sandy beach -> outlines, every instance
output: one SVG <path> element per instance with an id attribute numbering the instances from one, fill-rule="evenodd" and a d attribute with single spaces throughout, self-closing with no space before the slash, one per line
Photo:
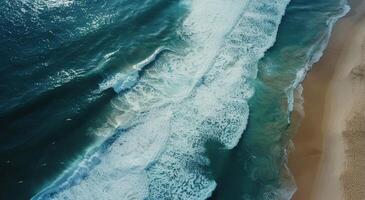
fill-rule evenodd
<path id="1" fill-rule="evenodd" d="M 365 145 L 365 107 L 363 103 L 365 99 L 365 24 L 364 16 L 365 12 L 365 1 L 359 0 L 349 2 L 352 9 L 348 15 L 340 20 L 336 25 L 328 47 L 321 59 L 308 74 L 303 84 L 304 109 L 305 115 L 298 131 L 294 137 L 295 150 L 289 155 L 289 166 L 294 176 L 298 189 L 293 198 L 295 200 L 316 200 L 365 199 L 364 184 L 365 173 L 361 171 L 365 165 L 364 150 L 360 149 Z"/>

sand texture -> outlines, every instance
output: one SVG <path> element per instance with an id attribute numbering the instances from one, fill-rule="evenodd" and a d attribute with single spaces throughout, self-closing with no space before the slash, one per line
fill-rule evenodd
<path id="1" fill-rule="evenodd" d="M 364 194 L 365 173 L 361 176 L 361 168 L 365 169 L 365 138 L 362 134 L 364 119 L 364 110 L 365 94 L 364 72 L 365 60 L 365 22 L 364 18 L 365 8 L 365 1 L 350 1 L 352 9 L 349 15 L 337 23 L 329 45 L 319 63 L 315 64 L 303 83 L 304 108 L 305 116 L 294 139 L 295 149 L 290 156 L 289 163 L 299 189 L 294 196 L 293 200 L 335 200 L 350 199 L 356 200 L 365 199 Z M 362 145 L 364 150 L 360 150 Z"/>

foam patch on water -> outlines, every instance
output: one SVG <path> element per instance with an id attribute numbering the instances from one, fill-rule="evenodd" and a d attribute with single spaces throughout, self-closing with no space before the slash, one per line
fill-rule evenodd
<path id="1" fill-rule="evenodd" d="M 60 7 L 64 7 L 69 6 L 72 4 L 73 4 L 73 0 L 44 0 L 43 2 L 46 4 L 48 8 Z"/>
<path id="2" fill-rule="evenodd" d="M 71 6 L 74 2 L 73 0 L 32 0 L 34 1 L 26 0 L 22 0 L 19 2 L 22 2 L 24 4 L 32 4 L 36 9 L 40 10 L 56 8 L 65 7 Z"/>
<path id="3" fill-rule="evenodd" d="M 217 184 L 210 177 L 207 168 L 209 161 L 205 154 L 204 144 L 209 140 L 215 139 L 229 149 L 236 146 L 246 126 L 249 110 L 247 102 L 254 92 L 250 82 L 256 78 L 257 63 L 267 49 L 273 45 L 278 27 L 288 1 L 245 1 L 197 0 L 186 2 L 191 9 L 180 30 L 181 36 L 190 45 L 177 50 L 180 53 L 167 53 L 155 60 L 152 67 L 148 68 L 134 85 L 111 102 L 114 110 L 110 115 L 108 123 L 122 131 L 115 133 L 100 146 L 93 148 L 96 153 L 91 153 L 69 174 L 62 176 L 48 188 L 34 197 L 34 199 L 207 199 Z"/>
<path id="4" fill-rule="evenodd" d="M 100 84 L 100 89 L 101 91 L 105 90 L 109 88 L 113 88 L 115 92 L 120 93 L 120 92 L 131 88 L 135 85 L 136 85 L 139 78 L 140 78 L 140 74 L 143 69 L 154 61 L 159 54 L 168 49 L 162 48 L 158 48 L 148 57 L 140 62 L 132 66 L 130 70 L 126 73 L 118 73 L 111 78 L 108 79 Z M 116 51 L 106 55 L 105 58 L 108 59 L 114 54 L 116 53 Z"/>

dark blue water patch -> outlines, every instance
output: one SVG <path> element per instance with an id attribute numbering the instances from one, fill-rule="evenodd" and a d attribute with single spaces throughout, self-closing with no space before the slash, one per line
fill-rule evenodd
<path id="1" fill-rule="evenodd" d="M 124 14 L 130 17 L 124 17 L 121 13 L 117 15 L 114 23 L 107 24 L 108 26 L 103 27 L 82 35 L 77 34 L 77 30 L 80 26 L 75 27 L 74 23 L 85 23 L 83 18 L 79 16 L 79 12 L 73 13 L 71 21 L 64 24 L 55 23 L 53 17 L 44 19 L 38 28 L 33 24 L 24 24 L 19 31 L 21 32 L 28 28 L 33 30 L 29 34 L 30 39 L 25 43 L 30 46 L 28 48 L 19 41 L 24 38 L 16 35 L 13 29 L 17 30 L 17 26 L 4 25 L 4 32 L 8 31 L 12 33 L 12 37 L 3 33 L 2 47 L 0 47 L 0 51 L 3 56 L 0 67 L 1 74 L 0 75 L 2 92 L 0 96 L 1 105 L 7 106 L 0 107 L 3 112 L 17 103 L 19 104 L 41 93 L 54 87 L 58 86 L 67 80 L 68 76 L 84 76 L 89 72 L 97 68 L 103 60 L 103 56 L 113 51 L 117 51 L 116 55 L 102 67 L 106 70 L 113 70 L 104 72 L 108 75 L 114 71 L 119 70 L 121 66 L 125 66 L 137 61 L 146 56 L 152 51 L 162 45 L 168 45 L 171 39 L 168 35 L 175 30 L 176 21 L 176 17 L 179 13 L 172 15 L 171 7 L 174 1 L 169 1 L 166 3 L 159 1 L 147 8 L 134 7 L 137 12 L 133 12 L 133 17 L 128 13 Z M 58 39 L 48 39 L 42 44 L 37 44 L 45 38 L 36 32 L 45 29 L 53 32 L 51 24 L 57 28 L 62 27 L 68 32 L 72 32 L 76 34 L 68 36 L 63 35 L 63 31 L 55 32 L 59 35 Z M 96 13 L 86 13 L 90 11 L 83 9 L 89 5 L 84 5 L 80 8 L 80 12 L 92 16 Z M 119 21 L 116 20 L 122 17 L 127 19 Z M 4 19 L 4 21 L 11 23 L 13 21 Z M 75 9 L 74 6 L 65 11 Z M 127 7 L 133 7 L 133 3 L 129 5 Z M 68 16 L 68 12 L 62 14 Z M 59 39 L 60 45 L 56 44 Z M 123 8 L 126 6 L 119 5 Z M 109 6 L 117 6 L 113 4 Z"/>
<path id="2" fill-rule="evenodd" d="M 84 153 L 85 149 L 97 140 L 94 131 L 106 124 L 108 113 L 112 110 L 110 102 L 117 94 L 112 88 L 101 91 L 99 84 L 122 70 L 128 71 L 129 67 L 145 59 L 160 47 L 173 49 L 181 45 L 176 30 L 184 16 L 186 9 L 177 1 L 163 0 L 153 1 L 149 0 L 139 1 L 100 1 L 74 2 L 68 5 L 52 7 L 46 5 L 40 1 L 5 1 L 0 2 L 0 81 L 0 199 L 28 199 L 57 176 Z"/>
<path id="3" fill-rule="evenodd" d="M 289 122 L 291 95 L 295 82 L 298 81 L 297 72 L 307 67 L 314 62 L 318 53 L 323 50 L 329 36 L 331 27 L 330 20 L 343 13 L 345 9 L 343 1 L 335 0 L 321 0 L 317 1 L 299 0 L 292 0 L 288 7 L 285 15 L 280 26 L 276 43 L 259 63 L 258 77 L 253 83 L 255 90 L 255 94 L 249 102 L 250 113 L 247 127 L 238 145 L 233 150 L 229 151 L 219 148 L 208 148 L 207 153 L 210 158 L 214 177 L 217 182 L 217 188 L 213 193 L 211 199 L 243 199 L 248 200 L 283 199 L 286 194 L 282 179 L 286 172 L 284 168 L 286 161 L 286 151 L 294 125 Z"/>

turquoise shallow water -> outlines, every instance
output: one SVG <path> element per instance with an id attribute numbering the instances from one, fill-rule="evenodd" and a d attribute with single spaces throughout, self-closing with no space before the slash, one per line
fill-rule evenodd
<path id="1" fill-rule="evenodd" d="M 223 158 L 223 162 L 228 164 L 218 165 L 212 164 L 216 171 L 218 179 L 218 186 L 213 195 L 213 199 L 288 199 L 295 188 L 292 178 L 286 167 L 287 157 L 286 149 L 289 145 L 289 139 L 294 133 L 296 124 L 290 124 L 290 113 L 293 108 L 294 90 L 302 80 L 305 74 L 311 67 L 313 63 L 318 61 L 329 39 L 333 23 L 348 10 L 343 1 L 324 1 L 292 0 L 280 25 L 275 45 L 267 51 L 265 57 L 259 61 L 258 77 L 254 80 L 255 94 L 249 101 L 250 109 L 250 115 L 247 127 L 238 145 L 231 151 L 224 151 L 212 152 L 212 159 L 219 157 L 218 161 Z M 295 92 L 300 94 L 300 88 Z"/>
<path id="2" fill-rule="evenodd" d="M 292 109 L 293 92 L 311 66 L 320 56 L 330 35 L 331 25 L 346 11 L 345 2 L 339 0 L 254 1 L 189 0 L 101 1 L 78 2 L 70 0 L 56 1 L 48 0 L 26 1 L 1 1 L 0 6 L 0 56 L 0 178 L 0 199 L 158 199 L 289 199 L 295 188 L 285 169 L 286 153 L 290 132 L 290 113 Z"/>

